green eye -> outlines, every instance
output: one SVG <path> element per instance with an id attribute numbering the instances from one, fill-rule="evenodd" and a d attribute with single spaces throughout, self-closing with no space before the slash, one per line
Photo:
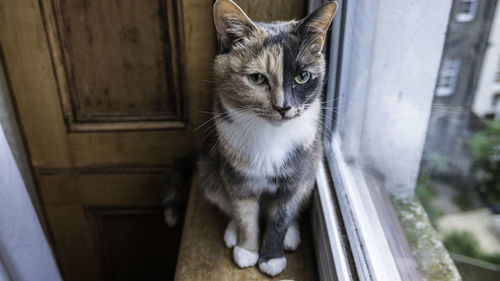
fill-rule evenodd
<path id="1" fill-rule="evenodd" d="M 252 74 L 248 75 L 248 77 L 253 83 L 258 85 L 262 84 L 266 81 L 266 77 L 264 75 L 257 73 Z"/>
<path id="2" fill-rule="evenodd" d="M 298 84 L 303 84 L 307 83 L 310 79 L 311 75 L 310 72 L 302 72 L 294 78 L 295 82 Z"/>

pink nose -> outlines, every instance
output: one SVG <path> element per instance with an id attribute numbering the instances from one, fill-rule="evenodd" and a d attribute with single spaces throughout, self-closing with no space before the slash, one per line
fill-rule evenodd
<path id="1" fill-rule="evenodd" d="M 273 108 L 280 113 L 281 116 L 284 116 L 288 110 L 292 109 L 291 108 L 290 106 L 286 107 L 274 106 L 273 104 Z"/>

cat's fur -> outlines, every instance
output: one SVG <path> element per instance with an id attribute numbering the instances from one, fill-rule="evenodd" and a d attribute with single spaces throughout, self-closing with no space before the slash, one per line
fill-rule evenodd
<path id="1" fill-rule="evenodd" d="M 309 200 L 313 189 L 316 169 L 322 156 L 321 131 L 321 112 L 320 99 L 325 71 L 325 63 L 321 51 L 326 32 L 337 9 L 336 2 L 328 2 L 302 21 L 263 23 L 253 23 L 235 3 L 229 0 L 218 0 L 214 5 L 214 18 L 221 49 L 214 62 L 216 96 L 213 107 L 214 115 L 208 126 L 198 163 L 198 176 L 199 184 L 208 200 L 217 206 L 231 218 L 224 237 L 227 247 L 234 247 L 233 258 L 240 267 L 252 266 L 258 263 L 261 271 L 273 276 L 282 272 L 286 265 L 284 249 L 295 250 L 300 242 L 300 235 L 296 219 L 299 212 Z M 304 71 L 311 72 L 311 79 L 305 84 L 294 83 L 294 77 Z M 267 78 L 266 84 L 255 85 L 247 75 L 259 73 Z M 259 217 L 264 217 L 267 224 L 260 243 Z"/>

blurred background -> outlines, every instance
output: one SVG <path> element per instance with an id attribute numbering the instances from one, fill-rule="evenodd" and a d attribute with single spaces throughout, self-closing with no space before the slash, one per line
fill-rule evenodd
<path id="1" fill-rule="evenodd" d="M 492 280 L 500 277 L 500 188 L 500 4 L 496 1 L 472 0 L 454 0 L 450 14 L 443 53 L 435 91 L 420 173 L 415 192 L 427 211 L 430 219 L 453 258 L 464 280 Z"/>

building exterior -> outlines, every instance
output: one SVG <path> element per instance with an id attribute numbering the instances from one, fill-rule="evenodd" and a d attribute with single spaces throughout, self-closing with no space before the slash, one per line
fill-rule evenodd
<path id="1" fill-rule="evenodd" d="M 468 174 L 470 167 L 470 159 L 467 141 L 472 133 L 481 127 L 481 121 L 472 113 L 472 105 L 480 77 L 490 32 L 490 27 L 495 14 L 497 0 L 454 0 L 452 5 L 439 74 L 436 85 L 432 111 L 429 124 L 423 158 L 422 172 L 428 172 L 441 177 L 448 177 L 456 180 L 458 184 L 467 184 L 471 178 Z"/>
<path id="2" fill-rule="evenodd" d="M 500 16 L 495 16 L 492 22 L 486 50 L 482 66 L 477 89 L 474 96 L 473 107 L 473 112 L 478 116 L 482 118 L 491 118 L 500 119 Z M 495 15 L 500 15 L 500 5 L 496 5 Z"/>

